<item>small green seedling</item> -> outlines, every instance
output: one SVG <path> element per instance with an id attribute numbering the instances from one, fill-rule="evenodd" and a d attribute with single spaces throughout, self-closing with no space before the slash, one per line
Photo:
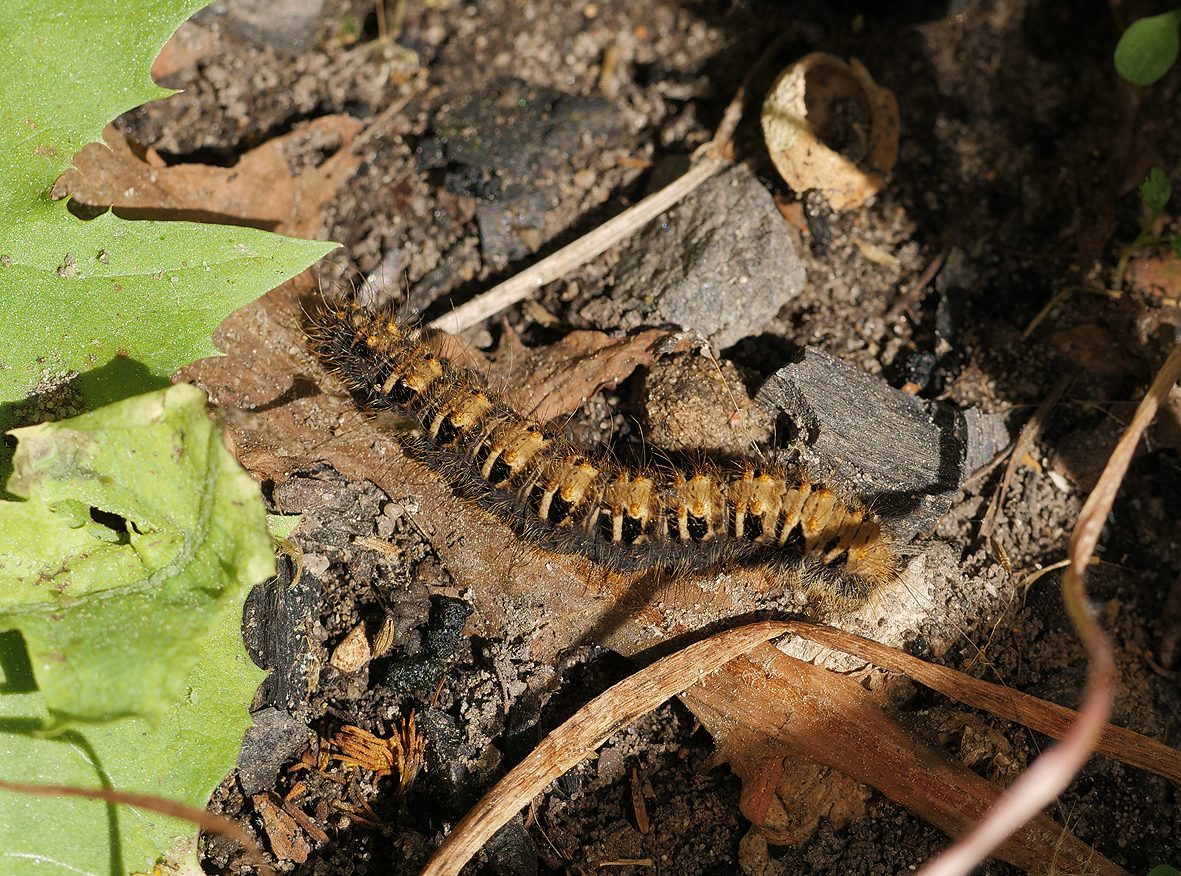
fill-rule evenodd
<path id="1" fill-rule="evenodd" d="M 1181 234 L 1160 235 L 1156 234 L 1152 230 L 1172 195 L 1171 182 L 1161 168 L 1155 166 L 1138 187 L 1141 200 L 1150 213 L 1142 225 L 1139 235 L 1130 243 L 1122 248 L 1114 273 L 1114 284 L 1117 288 L 1122 282 L 1127 265 L 1131 257 L 1141 250 L 1167 243 L 1177 257 L 1181 259 Z"/>
<path id="2" fill-rule="evenodd" d="M 1136 20 L 1122 34 L 1114 52 L 1114 63 L 1119 76 L 1138 86 L 1149 86 L 1163 77 L 1177 60 L 1181 38 L 1181 6 L 1165 13 Z"/>

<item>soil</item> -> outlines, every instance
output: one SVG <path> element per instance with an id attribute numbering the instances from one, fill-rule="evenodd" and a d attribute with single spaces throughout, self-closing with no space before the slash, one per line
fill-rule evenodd
<path id="1" fill-rule="evenodd" d="M 1112 73 L 1113 11 L 1127 20 L 1154 10 L 1045 0 L 897 4 L 496 0 L 368 3 L 363 0 L 287 0 L 279 6 L 224 0 L 187 23 L 155 71 L 182 94 L 122 116 L 117 129 L 167 166 L 200 163 L 232 168 L 247 152 L 339 113 L 361 121 L 348 171 L 300 228 L 344 246 L 318 273 L 320 286 L 363 285 L 370 298 L 400 301 L 407 317 L 435 317 L 589 230 L 677 172 L 711 134 L 747 72 L 751 98 L 733 144 L 752 190 L 695 203 L 743 212 L 719 220 L 766 236 L 767 215 L 783 214 L 773 265 L 807 280 L 769 290 L 743 322 L 705 320 L 699 343 L 712 339 L 728 385 L 759 386 L 791 352 L 808 344 L 920 397 L 1002 416 L 1014 437 L 1064 373 L 1073 378 L 1005 492 L 991 541 L 979 524 L 1002 479 L 1003 463 L 974 476 L 915 550 L 941 609 L 898 626 L 906 650 L 1071 707 L 1079 703 L 1086 665 L 1061 604 L 1055 571 L 1021 587 L 1028 574 L 1061 560 L 1076 516 L 1114 440 L 1181 327 L 1175 292 L 1131 283 L 1105 295 L 1121 246 L 1135 238 L 1142 217 L 1135 189 L 1150 167 L 1181 168 L 1181 73 L 1138 92 Z M 275 511 L 305 514 L 296 534 L 300 557 L 250 599 L 244 633 L 254 656 L 272 673 L 255 703 L 263 720 L 210 805 L 256 831 L 286 873 L 315 874 L 415 873 L 451 827 L 493 782 L 579 706 L 634 670 L 634 664 L 591 637 L 544 660 L 520 628 L 472 615 L 476 581 L 418 512 L 437 500 L 410 478 L 397 492 L 314 463 L 280 477 L 247 453 Z M 739 811 L 740 780 L 711 760 L 714 741 L 676 700 L 630 726 L 552 786 L 488 845 L 470 873 L 904 873 L 947 845 L 945 835 L 870 788 L 861 818 L 820 825 L 795 846 L 767 846 Z M 1125 483 L 1088 585 L 1115 647 L 1121 680 L 1112 721 L 1177 747 L 1181 742 L 1179 425 L 1176 406 L 1164 412 Z M 835 213 L 818 193 L 794 193 L 778 176 L 762 144 L 756 108 L 778 70 L 810 50 L 859 59 L 896 98 L 903 119 L 899 159 L 884 190 L 866 207 Z M 578 328 L 616 332 L 667 321 L 692 330 L 681 292 L 673 320 L 620 273 L 653 262 L 622 245 L 463 336 L 473 348 L 546 347 Z M 1049 814 L 1131 873 L 1181 861 L 1181 798 L 1169 781 L 1097 756 Z M 905 682 L 895 682 L 894 718 L 989 778 L 1008 783 L 1048 743 L 1045 738 Z M 643 373 L 588 398 L 567 424 L 576 441 L 634 448 L 651 419 L 675 443 L 671 400 L 711 374 L 696 358 L 653 369 L 675 388 L 648 411 Z M 425 765 L 403 794 L 396 779 L 302 753 L 348 725 L 388 738 L 411 712 L 425 741 Z M 198 374 L 216 402 L 233 402 L 235 353 L 252 344 L 253 315 L 233 317 L 218 337 L 231 356 Z M 390 648 L 355 667 L 336 649 L 360 623 L 370 643 L 385 629 Z M 291 175 L 322 166 L 345 133 L 287 151 Z M 244 872 L 236 846 L 206 836 L 202 861 L 208 873 Z M 312 826 L 281 842 L 273 811 L 301 783 L 292 803 Z M 319 392 L 288 366 L 274 366 L 271 398 Z M 1018 872 L 993 860 L 980 873 Z M 769 62 L 754 63 L 778 34 Z"/>

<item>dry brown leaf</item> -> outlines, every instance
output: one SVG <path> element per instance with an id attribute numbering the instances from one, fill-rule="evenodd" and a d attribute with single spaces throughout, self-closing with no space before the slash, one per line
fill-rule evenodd
<path id="1" fill-rule="evenodd" d="M 657 357 L 653 347 L 670 336 L 669 331 L 650 329 L 620 340 L 598 331 L 573 331 L 553 345 L 531 349 L 524 347 L 515 333 L 508 330 L 494 360 L 496 383 L 501 384 L 504 397 L 519 410 L 545 422 L 577 412 L 599 390 L 613 387 L 632 374 L 637 367 L 652 364 Z"/>
<path id="2" fill-rule="evenodd" d="M 362 728 L 352 725 L 344 725 L 329 741 L 331 747 L 330 757 L 346 765 L 355 766 L 372 772 L 379 778 L 390 774 L 396 770 L 398 759 L 398 743 L 395 737 L 384 739 Z"/>
<path id="3" fill-rule="evenodd" d="M 254 795 L 252 800 L 256 812 L 260 818 L 272 852 L 276 859 L 298 863 L 305 863 L 311 852 L 311 846 L 301 827 L 287 811 L 274 803 L 266 793 Z"/>
<path id="4" fill-rule="evenodd" d="M 725 746 L 731 733 L 757 744 L 759 751 L 801 756 L 839 770 L 857 781 L 868 784 L 952 836 L 966 832 L 988 809 L 1003 790 L 952 760 L 943 751 L 917 739 L 887 717 L 873 698 L 856 680 L 790 657 L 766 644 L 755 649 L 748 658 L 736 660 L 681 696 L 684 702 Z M 994 856 L 1027 870 L 1041 870 L 1054 863 L 1064 872 L 1122 875 L 1125 871 L 1098 854 L 1046 816 L 1040 816 L 997 849 Z"/>
<path id="5" fill-rule="evenodd" d="M 349 147 L 364 125 L 347 115 L 324 116 L 245 153 L 234 167 L 226 168 L 198 163 L 163 166 L 151 151 L 142 157 L 112 124 L 104 130 L 105 144 L 90 144 L 75 156 L 73 168 L 61 176 L 53 188 L 54 198 L 70 197 L 82 204 L 133 211 L 137 218 L 185 219 L 251 226 L 300 237 L 313 237 L 322 231 L 323 210 L 360 165 L 362 156 L 353 154 Z M 302 162 L 300 156 L 318 155 L 324 151 L 333 152 L 326 160 Z"/>
<path id="6" fill-rule="evenodd" d="M 761 122 L 768 153 L 783 179 L 798 193 L 816 188 L 836 211 L 855 209 L 882 190 L 898 157 L 900 126 L 898 104 L 892 92 L 878 85 L 858 59 L 847 61 L 832 55 L 816 51 L 796 61 L 778 76 L 763 102 Z"/>

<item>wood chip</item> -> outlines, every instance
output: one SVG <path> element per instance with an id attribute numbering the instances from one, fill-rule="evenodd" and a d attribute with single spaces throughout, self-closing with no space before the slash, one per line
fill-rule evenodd
<path id="1" fill-rule="evenodd" d="M 365 626 L 363 622 L 356 624 L 334 649 L 329 661 L 330 665 L 342 672 L 351 674 L 358 671 L 367 665 L 371 660 L 373 655 L 365 631 Z"/>
<path id="2" fill-rule="evenodd" d="M 272 852 L 277 859 L 303 864 L 311 854 L 311 846 L 299 825 L 291 815 L 272 801 L 269 795 L 264 793 L 251 797 L 256 812 L 260 818 Z"/>

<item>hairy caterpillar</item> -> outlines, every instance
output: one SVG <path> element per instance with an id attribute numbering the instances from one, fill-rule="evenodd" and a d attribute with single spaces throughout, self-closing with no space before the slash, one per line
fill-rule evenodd
<path id="1" fill-rule="evenodd" d="M 481 377 L 436 355 L 419 329 L 400 324 L 391 308 L 371 312 L 352 300 L 326 307 L 313 317 L 308 335 L 312 351 L 344 380 L 368 410 L 397 410 L 412 416 L 421 425 L 422 435 L 408 440 L 408 450 L 443 475 L 461 497 L 472 499 L 509 524 L 520 537 L 552 551 L 580 554 L 612 570 L 668 569 L 673 571 L 761 565 L 777 570 L 801 572 L 805 586 L 821 594 L 857 602 L 898 576 L 898 560 L 878 521 L 862 505 L 799 470 L 745 462 L 727 467 L 707 463 L 690 468 L 621 465 L 605 454 L 588 453 L 571 445 L 561 434 L 522 415 L 496 397 Z"/>

